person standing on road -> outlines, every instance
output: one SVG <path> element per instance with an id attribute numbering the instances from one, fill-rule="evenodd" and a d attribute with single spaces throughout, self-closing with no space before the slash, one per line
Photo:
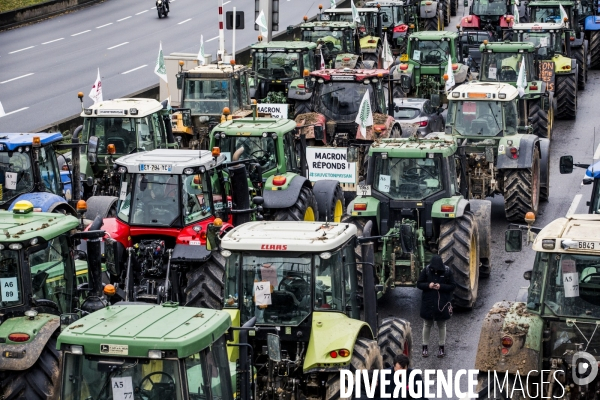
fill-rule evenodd
<path id="1" fill-rule="evenodd" d="M 438 358 L 445 357 L 446 321 L 451 318 L 452 312 L 451 300 L 453 292 L 456 286 L 452 272 L 449 267 L 445 266 L 439 255 L 434 255 L 431 259 L 430 264 L 422 270 L 417 282 L 417 288 L 422 290 L 422 295 L 420 315 L 423 320 L 423 342 L 422 357 L 429 357 L 428 348 L 430 333 L 435 320 L 437 323 L 439 338 L 439 343 Z"/>

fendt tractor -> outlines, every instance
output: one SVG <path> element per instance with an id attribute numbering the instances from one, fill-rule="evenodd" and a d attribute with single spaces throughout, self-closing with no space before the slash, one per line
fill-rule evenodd
<path id="1" fill-rule="evenodd" d="M 230 313 L 234 326 L 242 328 L 235 336 L 235 342 L 242 344 L 239 348 L 230 348 L 230 361 L 251 360 L 256 374 L 254 378 L 256 398 L 267 398 L 276 395 L 284 398 L 340 399 L 340 370 L 392 368 L 394 355 L 403 354 L 410 356 L 412 341 L 410 323 L 398 318 L 385 318 L 378 327 L 376 303 L 373 279 L 364 282 L 364 310 L 362 318 L 357 293 L 358 287 L 355 267 L 362 262 L 356 258 L 357 230 L 353 224 L 335 223 L 252 222 L 237 227 L 227 233 L 220 242 L 221 253 L 226 260 L 225 299 L 224 310 Z M 365 275 L 372 274 L 372 251 L 368 252 L 363 268 Z M 273 354 L 266 351 L 273 347 L 281 349 Z M 246 347 L 243 343 L 250 343 L 251 351 Z M 276 346 L 269 346 L 270 341 L 275 341 Z"/>
<path id="2" fill-rule="evenodd" d="M 534 68 L 538 71 L 541 63 L 553 63 L 545 66 L 547 70 L 554 71 L 554 81 L 549 82 L 551 87 L 547 86 L 547 90 L 553 91 L 556 111 L 556 118 L 565 119 L 576 119 L 578 88 L 577 81 L 580 68 L 575 58 L 571 56 L 569 34 L 564 23 L 536 23 L 514 24 L 513 29 L 516 40 L 533 44 L 536 50 L 537 66 Z"/>
<path id="3" fill-rule="evenodd" d="M 344 211 L 344 194 L 337 180 L 317 180 L 313 185 L 307 177 L 306 158 L 306 139 L 296 135 L 296 123 L 290 119 L 246 118 L 222 123 L 214 128 L 211 134 L 211 147 L 219 147 L 228 160 L 235 162 L 239 161 L 254 162 L 260 166 L 263 180 L 248 183 L 253 191 L 253 196 L 260 195 L 264 201 L 262 205 L 265 219 L 279 221 L 327 221 L 340 222 Z"/>
<path id="4" fill-rule="evenodd" d="M 474 306 L 477 298 L 479 277 L 488 277 L 491 271 L 491 202 L 487 200 L 466 200 L 463 194 L 465 179 L 459 174 L 467 157 L 459 157 L 458 147 L 454 137 L 440 133 L 432 133 L 426 138 L 384 139 L 373 144 L 369 149 L 367 177 L 358 195 L 348 207 L 349 221 L 356 225 L 360 236 L 365 225 L 371 222 L 375 239 L 375 278 L 379 298 L 395 287 L 415 286 L 420 273 L 430 261 L 432 255 L 439 254 L 453 272 L 457 287 L 454 293 L 454 305 L 468 310 Z M 358 266 L 360 281 L 364 280 L 362 266 Z"/>
<path id="5" fill-rule="evenodd" d="M 560 94 L 562 102 L 565 95 L 563 90 L 559 93 L 550 90 L 547 84 L 539 79 L 538 67 L 539 63 L 536 59 L 536 48 L 532 42 L 512 42 L 507 41 L 495 43 L 483 43 L 480 47 L 482 56 L 479 82 L 501 82 L 508 83 L 516 87 L 521 63 L 526 63 L 524 68 L 526 83 L 523 96 L 519 98 L 519 114 L 528 116 L 534 134 L 540 137 L 551 138 L 556 104 L 554 98 L 555 93 Z"/>
<path id="6" fill-rule="evenodd" d="M 467 181 L 467 198 L 483 199 L 498 194 L 503 195 L 506 218 L 510 221 L 522 221 L 528 211 L 537 214 L 540 201 L 547 201 L 549 197 L 549 140 L 530 133 L 531 127 L 527 126 L 527 116 L 520 116 L 518 110 L 519 95 L 516 88 L 505 83 L 472 82 L 457 87 L 449 95 L 449 103 L 446 124 L 446 134 L 454 135 L 467 159 L 466 165 L 463 164 L 460 178 Z"/>
<path id="7" fill-rule="evenodd" d="M 472 0 L 469 10 L 469 15 L 462 17 L 460 23 L 460 27 L 465 30 L 476 30 L 493 32 L 497 40 L 503 40 L 505 32 L 512 27 L 513 23 L 520 17 L 514 14 L 518 10 L 515 10 L 515 4 L 519 1 L 511 0 Z M 465 8 L 468 4 L 468 0 L 465 0 Z"/>
<path id="8" fill-rule="evenodd" d="M 79 316 L 75 313 L 91 313 L 107 305 L 102 298 L 101 245 L 100 239 L 105 232 L 96 230 L 101 224 L 100 218 L 93 223 L 89 232 L 72 232 L 81 229 L 81 221 L 72 216 L 57 213 L 35 212 L 33 204 L 27 201 L 19 201 L 10 212 L 0 210 L 0 220 L 3 230 L 0 246 L 0 398 L 7 400 L 19 399 L 42 400 L 57 398 L 60 386 L 61 353 L 56 350 L 56 341 L 61 327 Z M 83 239 L 87 240 L 87 254 L 75 249 Z M 80 217 L 85 211 L 85 202 L 79 202 Z"/>
<path id="9" fill-rule="evenodd" d="M 393 74 L 395 82 L 400 80 L 400 84 L 394 87 L 394 97 L 407 97 L 429 98 L 436 107 L 445 102 L 445 85 L 448 78 L 447 73 L 448 59 L 452 59 L 452 67 L 455 83 L 459 85 L 467 81 L 469 73 L 469 68 L 462 61 L 463 46 L 458 33 L 445 31 L 438 32 L 416 32 L 410 35 L 406 54 L 402 55 L 400 59 L 401 63 L 395 70 Z"/>
<path id="10" fill-rule="evenodd" d="M 319 21 L 307 22 L 307 17 L 305 16 L 305 22 L 299 25 L 301 32 L 301 41 L 316 43 L 317 47 L 314 54 L 316 58 L 314 65 L 320 66 L 322 56 L 326 68 L 341 68 L 343 67 L 354 68 L 362 66 L 359 45 L 357 28 L 355 23 L 344 21 Z"/>
<path id="11" fill-rule="evenodd" d="M 511 398 L 512 390 L 535 397 L 574 399 L 595 399 L 600 388 L 600 380 L 595 373 L 598 354 L 600 350 L 597 328 L 600 321 L 600 275 L 598 268 L 600 262 L 598 226 L 600 219 L 598 215 L 578 214 L 555 220 L 542 229 L 529 226 L 527 230 L 527 244 L 531 243 L 530 238 L 537 233 L 532 245 L 535 255 L 533 267 L 523 273 L 524 279 L 530 281 L 528 288 L 521 289 L 515 302 L 502 301 L 495 304 L 484 319 L 474 367 L 479 370 L 478 388 L 481 394 L 489 393 L 491 398 Z M 510 226 L 505 235 L 506 252 L 520 251 L 523 243 L 523 226 Z M 533 223 L 535 219 L 531 215 L 527 224 Z"/>
<path id="12" fill-rule="evenodd" d="M 227 357 L 226 339 L 231 323 L 228 313 L 211 309 L 179 306 L 175 302 L 155 305 L 129 303 L 122 304 L 117 303 L 74 322 L 65 329 L 58 338 L 57 347 L 63 352 L 61 400 L 103 399 L 128 399 L 227 400 L 252 398 L 250 391 L 235 397 L 235 363 L 231 369 Z"/>
<path id="13" fill-rule="evenodd" d="M 590 199 L 585 203 L 588 207 L 588 214 L 600 214 L 600 162 L 595 162 L 591 164 L 577 163 L 573 163 L 573 157 L 569 155 L 561 156 L 559 167 L 561 174 L 572 174 L 574 166 L 580 168 L 586 169 L 585 174 L 582 180 L 582 185 L 592 185 L 592 191 Z"/>

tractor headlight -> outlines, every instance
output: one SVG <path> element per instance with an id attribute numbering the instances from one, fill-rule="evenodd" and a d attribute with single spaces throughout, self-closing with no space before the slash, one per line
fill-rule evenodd
<path id="1" fill-rule="evenodd" d="M 329 252 L 324 252 L 319 255 L 320 258 L 326 260 L 330 258 L 332 254 Z"/>
<path id="2" fill-rule="evenodd" d="M 194 173 L 194 170 L 191 168 L 185 168 L 183 171 L 184 174 L 186 175 L 190 175 Z"/>
<path id="3" fill-rule="evenodd" d="M 555 240 L 553 239 L 543 239 L 542 242 L 542 247 L 543 249 L 552 250 L 555 248 Z"/>
<path id="4" fill-rule="evenodd" d="M 149 350 L 148 353 L 148 358 L 151 359 L 162 359 L 163 355 L 161 350 Z"/>
<path id="5" fill-rule="evenodd" d="M 83 346 L 75 345 L 71 345 L 71 353 L 77 355 L 83 355 Z"/>

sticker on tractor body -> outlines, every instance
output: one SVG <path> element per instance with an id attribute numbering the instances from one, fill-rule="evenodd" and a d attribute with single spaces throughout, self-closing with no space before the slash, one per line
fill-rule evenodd
<path id="1" fill-rule="evenodd" d="M 123 355 L 128 355 L 128 345 L 103 344 L 100 344 L 100 353 L 102 354 Z"/>
<path id="2" fill-rule="evenodd" d="M 371 196 L 371 185 L 358 184 L 356 194 L 357 192 L 357 196 Z"/>
<path id="3" fill-rule="evenodd" d="M 5 185 L 6 189 L 12 190 L 16 190 L 17 186 L 17 178 L 18 174 L 15 172 L 6 172 L 5 175 Z"/>

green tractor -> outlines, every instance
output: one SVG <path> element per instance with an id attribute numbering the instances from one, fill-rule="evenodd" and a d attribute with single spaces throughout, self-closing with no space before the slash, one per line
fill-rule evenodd
<path id="1" fill-rule="evenodd" d="M 549 79 L 547 90 L 554 92 L 554 97 L 556 113 L 556 118 L 565 119 L 575 119 L 577 114 L 577 105 L 578 87 L 577 82 L 581 66 L 578 63 L 576 58 L 569 58 L 576 55 L 576 51 L 570 48 L 569 34 L 563 23 L 538 23 L 513 24 L 513 32 L 517 40 L 534 44 L 537 54 L 539 68 L 544 64 L 544 69 L 554 73 L 554 79 Z"/>
<path id="2" fill-rule="evenodd" d="M 446 122 L 446 134 L 454 135 L 465 153 L 466 162 L 461 165 L 460 180 L 466 182 L 466 190 L 467 198 L 483 199 L 498 194 L 503 195 L 506 218 L 510 221 L 522 221 L 528 211 L 537 214 L 540 201 L 547 201 L 549 197 L 549 139 L 539 137 L 530 133 L 531 127 L 526 125 L 528 116 L 520 116 L 518 110 L 519 96 L 516 88 L 506 83 L 472 82 L 457 87 L 449 95 L 449 103 Z"/>
<path id="3" fill-rule="evenodd" d="M 382 32 L 386 35 L 393 54 L 404 54 L 407 44 L 407 40 L 409 35 L 415 27 L 417 11 L 415 6 L 410 6 L 402 0 L 389 0 L 385 1 L 370 1 L 366 2 L 364 7 L 369 8 L 374 8 L 379 7 L 382 15 Z"/>
<path id="4" fill-rule="evenodd" d="M 456 86 L 466 82 L 469 74 L 469 68 L 461 62 L 462 44 L 458 33 L 445 31 L 426 32 L 415 32 L 410 35 L 406 54 L 401 55 L 400 62 L 393 73 L 394 80 L 398 80 L 401 84 L 394 87 L 394 97 L 407 97 L 427 98 L 431 100 L 433 104 L 438 106 L 445 102 L 445 87 L 448 62 L 449 56 L 453 62 L 452 67 Z"/>
<path id="5" fill-rule="evenodd" d="M 531 243 L 536 256 L 532 268 L 525 271 L 522 277 L 530 283 L 518 292 L 516 300 L 496 302 L 483 320 L 474 368 L 479 370 L 478 389 L 480 398 L 510 399 L 513 391 L 530 394 L 531 398 L 537 397 L 575 399 L 595 399 L 600 388 L 600 380 L 597 376 L 597 359 L 600 348 L 597 329 L 600 322 L 600 274 L 597 269 L 600 262 L 598 226 L 600 215 L 576 214 L 566 218 L 556 219 L 542 229 L 531 226 L 535 219 L 531 218 L 527 221 L 529 226 L 510 226 L 505 233 L 506 252 L 517 252 L 521 250 L 524 238 L 523 231 L 527 230 L 527 244 Z"/>
<path id="6" fill-rule="evenodd" d="M 322 56 L 325 64 L 325 68 L 356 68 L 362 65 L 360 54 L 359 43 L 357 39 L 357 31 L 356 24 L 352 22 L 342 21 L 315 21 L 313 22 L 305 22 L 299 25 L 301 32 L 301 41 L 316 43 L 317 47 L 315 54 L 315 65 L 320 65 Z"/>
<path id="7" fill-rule="evenodd" d="M 221 400 L 248 399 L 250 392 L 235 397 L 236 387 L 235 363 L 231 369 L 227 357 L 227 333 L 231 326 L 230 316 L 227 312 L 195 307 L 181 307 L 174 303 L 155 305 L 130 303 L 122 304 L 117 303 L 74 322 L 63 330 L 55 346 L 63 352 L 61 400 L 104 399 L 172 399 L 185 400 L 208 399 Z"/>
<path id="8" fill-rule="evenodd" d="M 520 114 L 529 116 L 529 122 L 533 129 L 533 133 L 540 137 L 550 138 L 553 126 L 555 107 L 554 92 L 551 87 L 539 79 L 536 57 L 536 48 L 532 43 L 526 42 L 507 42 L 485 43 L 479 46 L 482 54 L 481 67 L 479 75 L 479 81 L 486 82 L 501 82 L 508 83 L 516 87 L 521 63 L 525 62 L 525 72 L 527 84 L 524 90 L 524 94 L 519 100 Z M 561 92 L 556 95 L 564 96 L 565 92 Z"/>
<path id="9" fill-rule="evenodd" d="M 348 208 L 349 220 L 359 229 L 359 236 L 367 223 L 372 223 L 375 240 L 375 272 L 379 298 L 395 287 L 415 287 L 419 275 L 434 254 L 439 254 L 453 272 L 457 285 L 454 295 L 454 305 L 466 309 L 472 309 L 477 299 L 479 277 L 489 277 L 491 270 L 491 202 L 487 200 L 466 200 L 461 191 L 460 166 L 466 161 L 459 156 L 457 143 L 452 136 L 434 133 L 427 138 L 384 139 L 370 146 L 368 158 L 367 179 L 357 190 L 358 197 L 351 202 Z M 364 276 L 359 268 L 360 278 Z"/>
<path id="10" fill-rule="evenodd" d="M 242 345 L 238 348 L 230 348 L 230 361 L 251 360 L 256 372 L 254 379 L 256 398 L 268 398 L 272 392 L 284 398 L 340 399 L 340 370 L 345 369 L 352 371 L 392 368 L 394 355 L 403 354 L 410 356 L 412 341 L 410 323 L 398 318 L 385 318 L 378 327 L 374 280 L 364 282 L 364 312 L 362 318 L 358 296 L 357 265 L 362 264 L 366 275 L 372 276 L 372 254 L 365 253 L 363 260 L 356 258 L 357 231 L 355 225 L 342 223 L 251 222 L 237 227 L 227 233 L 220 242 L 221 253 L 226 259 L 225 297 L 224 310 L 230 313 L 234 326 L 241 329 L 234 336 L 234 342 Z M 267 353 L 268 348 L 278 349 Z"/>
<path id="11" fill-rule="evenodd" d="M 3 227 L 3 237 L 0 244 L 0 399 L 11 399 L 44 400 L 57 397 L 60 386 L 60 376 L 61 354 L 55 349 L 60 326 L 77 317 L 76 312 L 90 313 L 106 306 L 106 301 L 102 298 L 101 241 L 104 232 L 95 230 L 101 223 L 100 219 L 94 222 L 89 232 L 72 233 L 81 228 L 80 220 L 72 216 L 57 213 L 35 212 L 32 202 L 22 201 L 14 206 L 13 212 L 0 211 L 0 220 Z M 87 239 L 87 253 L 76 250 L 82 239 Z"/>

